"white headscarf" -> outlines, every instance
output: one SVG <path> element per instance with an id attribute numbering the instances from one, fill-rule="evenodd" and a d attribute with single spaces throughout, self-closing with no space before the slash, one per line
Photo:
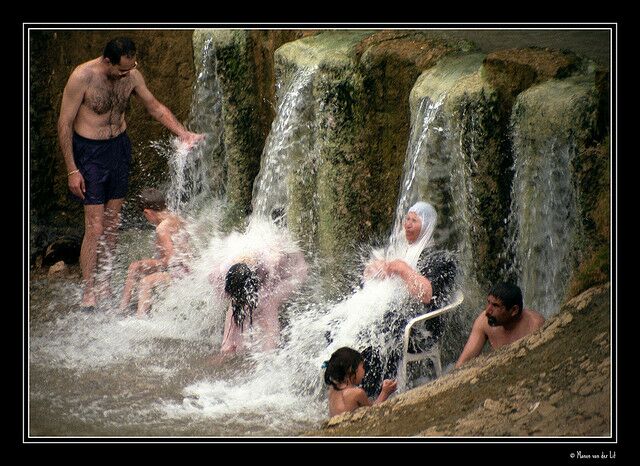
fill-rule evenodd
<path id="1" fill-rule="evenodd" d="M 433 246 L 434 242 L 433 237 L 437 220 L 437 214 L 433 206 L 426 202 L 419 201 L 409 208 L 406 214 L 413 212 L 421 219 L 421 228 L 417 239 L 412 243 L 408 243 L 404 230 L 397 240 L 396 245 L 391 245 L 387 254 L 387 260 L 396 259 L 402 259 L 415 269 L 421 253 L 427 247 Z"/>

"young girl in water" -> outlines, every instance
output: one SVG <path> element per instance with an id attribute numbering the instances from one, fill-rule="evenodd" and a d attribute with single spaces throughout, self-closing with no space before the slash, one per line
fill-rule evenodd
<path id="1" fill-rule="evenodd" d="M 342 347 L 334 352 L 328 362 L 324 376 L 325 382 L 329 386 L 329 413 L 331 417 L 345 412 L 352 411 L 362 406 L 369 406 L 383 402 L 397 389 L 397 381 L 387 379 L 383 381 L 381 392 L 373 404 L 362 388 L 358 386 L 363 380 L 365 373 L 363 356 L 357 351 L 348 347 Z"/>

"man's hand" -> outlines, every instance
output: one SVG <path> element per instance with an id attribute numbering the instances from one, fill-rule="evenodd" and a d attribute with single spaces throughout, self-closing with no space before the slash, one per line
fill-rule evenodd
<path id="1" fill-rule="evenodd" d="M 84 200 L 85 197 L 84 194 L 86 190 L 85 185 L 85 181 L 82 175 L 81 175 L 79 171 L 68 176 L 68 186 L 71 192 L 76 196 Z"/>
<path id="2" fill-rule="evenodd" d="M 187 131 L 187 132 L 183 133 L 179 138 L 182 143 L 185 144 L 187 150 L 189 150 L 195 146 L 196 144 L 205 139 L 206 135 L 204 134 L 200 134 Z"/>

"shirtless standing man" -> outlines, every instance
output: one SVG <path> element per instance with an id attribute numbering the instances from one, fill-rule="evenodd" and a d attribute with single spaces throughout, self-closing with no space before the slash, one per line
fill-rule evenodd
<path id="1" fill-rule="evenodd" d="M 112 39 L 106 46 L 102 56 L 77 66 L 71 74 L 64 89 L 58 123 L 58 137 L 68 173 L 68 187 L 84 204 L 85 231 L 80 254 L 80 262 L 84 285 L 81 306 L 84 310 L 93 310 L 99 297 L 95 287 L 97 265 L 109 264 L 115 250 L 121 210 L 127 190 L 131 159 L 131 143 L 126 131 L 125 110 L 132 94 L 138 97 L 151 116 L 157 120 L 190 147 L 202 139 L 204 135 L 190 132 L 179 122 L 169 109 L 155 98 L 146 86 L 143 76 L 137 69 L 135 44 L 128 37 Z"/>
<path id="2" fill-rule="evenodd" d="M 493 286 L 489 293 L 487 299 L 487 308 L 476 318 L 467 342 L 455 366 L 457 369 L 470 359 L 479 356 L 488 338 L 491 348 L 496 349 L 514 342 L 541 328 L 544 323 L 544 317 L 537 312 L 529 309 L 523 309 L 523 300 L 520 288 L 514 284 L 501 283 Z"/>

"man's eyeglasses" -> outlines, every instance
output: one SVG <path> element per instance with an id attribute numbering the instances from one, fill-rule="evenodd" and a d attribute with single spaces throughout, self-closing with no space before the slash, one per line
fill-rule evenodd
<path id="1" fill-rule="evenodd" d="M 129 68 L 127 69 L 123 69 L 119 68 L 116 64 L 116 68 L 119 73 L 126 73 L 134 69 L 138 66 L 138 62 L 136 60 L 133 65 Z"/>

